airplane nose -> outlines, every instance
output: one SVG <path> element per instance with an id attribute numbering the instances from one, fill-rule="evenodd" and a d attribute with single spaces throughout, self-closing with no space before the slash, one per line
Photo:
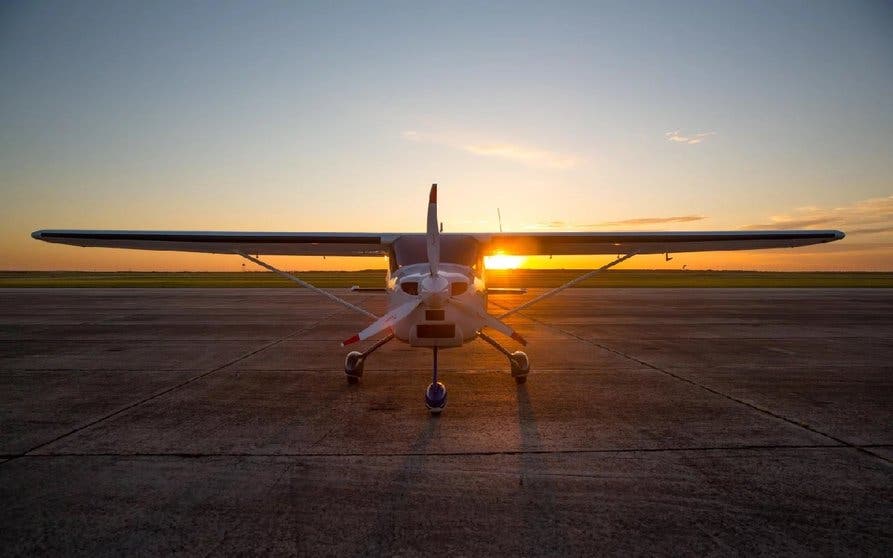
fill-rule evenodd
<path id="1" fill-rule="evenodd" d="M 840 231 L 835 231 L 835 239 L 838 240 L 843 239 L 846 235 L 844 232 Z"/>
<path id="2" fill-rule="evenodd" d="M 450 294 L 449 290 L 450 286 L 448 281 L 440 276 L 432 277 L 428 276 L 420 283 L 420 294 L 426 305 L 435 308 L 441 307 L 449 298 Z"/>

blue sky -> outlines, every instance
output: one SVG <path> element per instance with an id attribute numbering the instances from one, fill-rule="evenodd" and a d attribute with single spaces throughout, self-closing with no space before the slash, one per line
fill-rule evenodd
<path id="1" fill-rule="evenodd" d="M 33 245 L 29 231 L 49 227 L 283 230 L 421 230 L 427 184 L 441 183 L 442 214 L 448 231 L 495 229 L 498 206 L 507 230 L 734 229 L 764 225 L 860 230 L 829 252 L 807 255 L 792 267 L 893 268 L 893 6 L 886 2 L 422 3 L 19 2 L 0 7 L 0 123 L 1 250 L 7 267 L 115 268 L 119 252 Z M 206 268 L 239 264 L 211 256 L 173 265 Z M 783 259 L 755 253 L 747 267 L 784 267 Z M 741 260 L 713 254 L 707 265 L 739 267 Z M 164 266 L 163 255 L 140 254 L 145 268 Z"/>

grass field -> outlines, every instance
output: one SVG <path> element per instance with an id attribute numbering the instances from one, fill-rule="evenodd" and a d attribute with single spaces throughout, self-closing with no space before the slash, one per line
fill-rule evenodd
<path id="1" fill-rule="evenodd" d="M 619 270 L 610 270 L 580 284 L 581 287 L 838 287 L 893 287 L 893 272 L 794 272 Z M 262 287 L 297 287 L 297 285 L 270 272 L 0 272 L 0 287 L 165 287 L 169 288 Z M 488 270 L 488 285 L 492 287 L 520 287 L 537 288 L 558 286 L 582 274 L 583 270 L 519 270 Z M 383 287 L 385 274 L 382 269 L 350 272 L 314 271 L 297 273 L 299 277 L 319 287 L 331 288 L 355 286 L 367 287 Z"/>

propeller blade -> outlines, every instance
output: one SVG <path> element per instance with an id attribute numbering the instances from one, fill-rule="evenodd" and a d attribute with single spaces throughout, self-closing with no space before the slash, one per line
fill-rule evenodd
<path id="1" fill-rule="evenodd" d="M 390 311 L 362 331 L 341 343 L 342 347 L 359 341 L 367 339 L 388 328 L 392 328 L 400 321 L 406 317 L 421 304 L 421 300 L 412 300 Z"/>
<path id="2" fill-rule="evenodd" d="M 484 322 L 486 327 L 490 327 L 510 337 L 518 342 L 522 345 L 527 345 L 527 341 L 507 324 L 483 310 L 484 309 L 471 305 L 454 298 L 450 298 L 449 302 L 455 305 L 462 310 L 478 317 Z"/>
<path id="3" fill-rule="evenodd" d="M 437 275 L 440 257 L 440 250 L 439 231 L 437 213 L 437 184 L 432 184 L 429 196 L 429 201 L 427 217 L 427 254 L 432 277 Z"/>

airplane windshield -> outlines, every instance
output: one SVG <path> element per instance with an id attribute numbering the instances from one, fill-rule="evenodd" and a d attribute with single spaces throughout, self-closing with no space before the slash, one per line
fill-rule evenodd
<path id="1" fill-rule="evenodd" d="M 440 261 L 444 263 L 452 263 L 471 267 L 475 267 L 478 257 L 478 243 L 473 237 L 462 235 L 440 235 L 441 248 Z M 411 236 L 403 236 L 397 239 L 392 246 L 393 254 L 391 261 L 395 269 L 403 266 L 427 262 L 427 240 L 425 235 L 413 235 Z"/>

